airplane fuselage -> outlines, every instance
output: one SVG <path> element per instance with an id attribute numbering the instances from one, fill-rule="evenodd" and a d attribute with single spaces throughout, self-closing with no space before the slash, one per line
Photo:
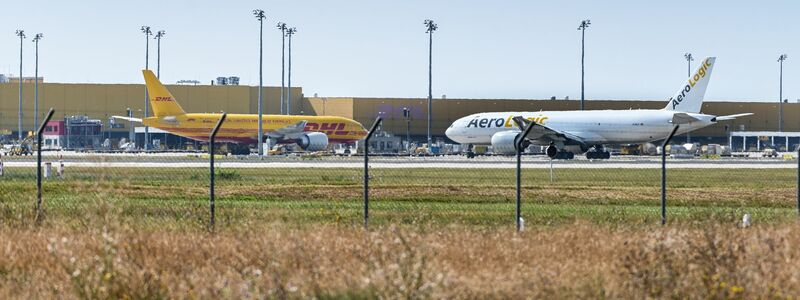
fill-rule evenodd
<path id="1" fill-rule="evenodd" d="M 496 133 L 504 131 L 520 131 L 512 119 L 517 115 L 555 130 L 581 137 L 587 146 L 609 144 L 627 144 L 648 142 L 666 138 L 673 128 L 673 115 L 677 112 L 664 110 L 594 110 L 592 111 L 551 111 L 529 112 L 503 112 L 481 113 L 470 115 L 457 120 L 447 129 L 446 134 L 451 140 L 462 144 L 487 145 L 491 143 L 492 136 Z M 716 123 L 715 116 L 696 113 L 686 113 L 698 120 L 682 124 L 677 133 L 681 134 L 702 128 Z M 534 144 L 546 145 L 550 142 L 533 140 Z"/>
<path id="2" fill-rule="evenodd" d="M 306 120 L 303 132 L 318 132 L 325 133 L 331 142 L 344 143 L 351 143 L 364 138 L 366 131 L 359 122 L 346 118 L 331 116 L 277 115 L 264 115 L 262 124 L 265 136 L 269 136 L 276 131 Z M 143 118 L 142 123 L 147 126 L 153 127 L 184 137 L 200 141 L 208 141 L 210 133 L 222 114 L 204 113 L 187 113 L 175 116 Z M 222 142 L 247 143 L 256 143 L 258 134 L 258 116 L 254 114 L 228 114 L 225 121 L 219 131 L 216 140 Z"/>

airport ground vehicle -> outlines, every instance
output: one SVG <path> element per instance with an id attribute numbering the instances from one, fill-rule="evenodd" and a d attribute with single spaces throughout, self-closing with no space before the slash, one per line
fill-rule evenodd
<path id="1" fill-rule="evenodd" d="M 7 155 L 12 156 L 23 156 L 32 155 L 35 148 L 33 140 L 34 136 L 30 134 L 18 144 L 14 144 L 7 150 Z"/>
<path id="2" fill-rule="evenodd" d="M 515 145 L 516 137 L 522 128 L 529 125 L 535 126 L 525 138 L 527 144 L 542 145 L 553 144 L 559 152 L 586 153 L 587 158 L 609 158 L 604 145 L 638 144 L 660 140 L 667 137 L 676 124 L 680 126 L 676 134 L 682 134 L 720 122 L 752 114 L 746 113 L 723 116 L 708 115 L 700 113 L 704 96 L 715 61 L 714 56 L 704 59 L 693 75 L 680 88 L 663 109 L 618 110 L 554 111 L 524 112 L 490 112 L 473 114 L 456 120 L 446 131 L 446 135 L 452 140 L 462 144 L 473 144 L 492 145 L 494 153 L 513 154 L 516 150 Z M 556 156 L 570 156 L 560 154 Z"/>

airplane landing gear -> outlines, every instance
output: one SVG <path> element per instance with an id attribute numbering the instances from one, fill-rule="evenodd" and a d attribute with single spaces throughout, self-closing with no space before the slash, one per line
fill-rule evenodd
<path id="1" fill-rule="evenodd" d="M 586 158 L 589 159 L 610 159 L 610 152 L 606 151 L 602 146 L 595 146 L 595 147 L 586 152 Z"/>
<path id="2" fill-rule="evenodd" d="M 546 154 L 552 159 L 573 159 L 574 157 L 574 153 L 562 149 L 558 149 L 552 142 L 547 148 L 546 150 Z"/>
<path id="3" fill-rule="evenodd" d="M 570 159 L 574 159 L 574 153 L 569 151 L 561 150 L 560 151 L 559 150 L 554 158 L 555 159 L 563 159 L 567 160 Z"/>
<path id="4" fill-rule="evenodd" d="M 470 143 L 467 147 L 466 156 L 467 158 L 471 158 L 469 159 L 475 158 L 476 155 L 474 151 L 473 150 L 473 145 L 471 144 Z"/>

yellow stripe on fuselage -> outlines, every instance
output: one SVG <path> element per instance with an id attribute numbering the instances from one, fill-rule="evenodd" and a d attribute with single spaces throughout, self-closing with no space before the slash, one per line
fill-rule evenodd
<path id="1" fill-rule="evenodd" d="M 348 118 L 331 116 L 271 115 L 263 115 L 263 129 L 266 134 L 278 129 L 297 124 L 302 121 L 307 121 L 305 131 L 325 133 L 332 141 L 354 141 L 365 138 L 366 131 L 361 124 Z M 221 114 L 197 113 L 190 113 L 172 117 L 162 118 L 154 117 L 143 119 L 143 125 L 153 127 L 181 136 L 194 139 L 207 137 L 221 116 Z M 256 139 L 258 132 L 258 116 L 253 114 L 228 114 L 226 119 L 216 137 L 221 140 L 230 139 Z"/>

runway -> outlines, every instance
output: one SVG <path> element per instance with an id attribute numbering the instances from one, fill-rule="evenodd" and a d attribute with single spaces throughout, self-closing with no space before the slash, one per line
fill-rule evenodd
<path id="1" fill-rule="evenodd" d="M 149 155 L 142 155 L 65 156 L 62 161 L 67 168 L 208 168 L 208 156 L 194 154 L 170 155 Z M 471 159 L 460 156 L 442 156 L 440 157 L 370 157 L 370 168 L 387 169 L 419 168 L 427 169 L 514 169 L 517 163 L 513 157 L 478 157 Z M 325 168 L 364 168 L 363 157 L 302 157 L 296 156 L 270 157 L 262 159 L 252 157 L 219 157 L 215 166 L 223 168 Z M 544 169 L 552 167 L 558 169 L 656 169 L 661 167 L 660 157 L 641 156 L 637 157 L 616 157 L 606 160 L 589 160 L 581 157 L 571 160 L 551 160 L 543 156 L 523 156 L 522 167 L 528 169 Z M 667 167 L 671 169 L 785 169 L 798 167 L 796 160 L 779 158 L 769 159 L 762 158 L 680 159 L 667 158 Z M 12 159 L 4 162 L 5 167 L 35 167 L 36 163 L 33 157 Z M 59 163 L 58 157 L 53 155 L 43 158 L 43 162 Z"/>

